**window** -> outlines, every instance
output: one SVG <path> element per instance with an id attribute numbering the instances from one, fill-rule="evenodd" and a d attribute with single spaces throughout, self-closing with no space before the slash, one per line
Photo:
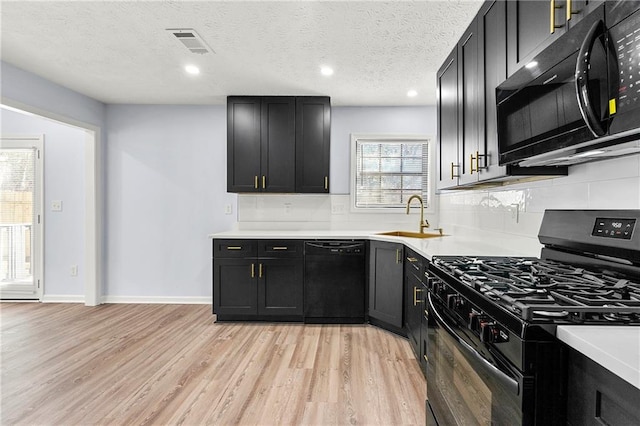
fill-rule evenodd
<path id="1" fill-rule="evenodd" d="M 356 210 L 365 209 L 396 209 L 402 212 L 410 196 L 416 194 L 422 195 L 425 207 L 429 206 L 429 140 L 425 137 L 408 136 L 400 137 L 389 136 L 371 137 L 358 136 L 352 135 L 352 205 Z"/>

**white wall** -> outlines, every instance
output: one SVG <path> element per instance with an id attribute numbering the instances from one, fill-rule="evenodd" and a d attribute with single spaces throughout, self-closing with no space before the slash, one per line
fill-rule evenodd
<path id="1" fill-rule="evenodd" d="M 330 189 L 331 195 L 291 194 L 240 195 L 238 199 L 238 224 L 241 229 L 263 229 L 267 227 L 274 229 L 350 229 L 373 230 L 401 227 L 405 229 L 417 228 L 419 220 L 416 212 L 408 216 L 403 211 L 395 214 L 350 213 L 350 172 L 351 134 L 419 134 L 429 136 L 435 141 L 436 133 L 436 107 L 332 107 L 331 126 Z M 427 215 L 429 221 L 435 226 L 437 222 L 437 209 L 432 213 Z"/>
<path id="2" fill-rule="evenodd" d="M 208 234 L 229 229 L 235 224 L 235 215 L 224 215 L 225 204 L 231 204 L 235 213 L 236 194 L 226 194 L 226 106 L 174 106 L 108 105 L 107 110 L 106 182 L 106 280 L 105 293 L 107 300 L 118 301 L 163 297 L 184 301 L 210 301 L 212 291 L 211 244 Z"/>
<path id="3" fill-rule="evenodd" d="M 640 209 L 640 155 L 634 155 L 589 163 L 569 167 L 569 176 L 491 189 L 454 192 L 440 195 L 440 218 L 445 229 L 457 226 L 510 233 L 528 237 L 536 238 L 545 209 Z"/>
<path id="4" fill-rule="evenodd" d="M 0 108 L 0 132 L 4 135 L 35 135 L 44 134 L 44 281 L 44 298 L 51 296 L 72 296 L 76 298 L 84 298 L 84 272 L 85 260 L 84 251 L 85 195 L 84 196 L 86 134 L 84 130 L 62 124 L 36 116 L 30 116 Z M 64 203 L 62 212 L 52 212 L 50 208 L 51 200 L 60 200 Z M 70 272 L 70 265 L 78 265 L 78 275 L 71 277 Z"/>

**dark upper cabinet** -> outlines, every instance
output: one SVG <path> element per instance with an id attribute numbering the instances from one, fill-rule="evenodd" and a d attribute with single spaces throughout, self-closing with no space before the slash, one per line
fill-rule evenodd
<path id="1" fill-rule="evenodd" d="M 477 19 L 474 19 L 462 36 L 458 45 L 458 125 L 459 129 L 458 134 L 458 184 L 466 184 L 473 181 L 477 181 L 477 163 L 473 158 L 478 155 L 479 137 L 478 131 L 479 103 L 478 54 L 478 31 Z"/>
<path id="2" fill-rule="evenodd" d="M 269 96 L 265 97 L 229 96 L 227 102 L 227 192 L 267 192 L 282 193 L 305 192 L 328 192 L 330 128 L 330 99 L 326 97 Z"/>
<path id="3" fill-rule="evenodd" d="M 291 166 L 295 163 L 296 141 L 295 136 L 296 123 L 295 99 L 291 97 L 266 97 L 262 99 L 261 130 L 261 167 L 260 186 L 264 192 L 293 192 L 295 188 L 295 168 Z"/>
<path id="4" fill-rule="evenodd" d="M 447 58 L 437 74 L 437 140 L 438 174 L 436 182 L 438 189 L 456 186 L 458 182 L 459 171 L 458 156 L 458 51 L 456 47 Z"/>
<path id="5" fill-rule="evenodd" d="M 227 103 L 227 153 L 228 159 L 227 176 L 227 191 L 232 192 L 293 192 L 295 187 L 295 170 L 293 166 L 295 162 L 295 99 L 291 97 L 229 97 Z"/>
<path id="6" fill-rule="evenodd" d="M 508 76 L 510 76 L 529 62 L 547 46 L 578 22 L 596 6 L 604 0 L 508 0 L 507 5 L 507 22 L 508 44 L 507 66 Z"/>
<path id="7" fill-rule="evenodd" d="M 296 174 L 295 191 L 299 193 L 329 193 L 330 135 L 331 123 L 330 118 L 331 110 L 329 97 L 297 97 L 296 102 Z"/>
<path id="8" fill-rule="evenodd" d="M 404 334 L 403 325 L 403 244 L 374 241 L 370 241 L 369 305 L 369 317 L 375 323 L 390 330 Z"/>
<path id="9" fill-rule="evenodd" d="M 259 177 L 261 173 L 261 121 L 262 99 L 258 97 L 229 97 L 227 103 L 227 191 L 232 192 L 259 192 Z"/>
<path id="10" fill-rule="evenodd" d="M 486 180 L 506 175 L 506 167 L 499 165 L 496 95 L 496 87 L 506 79 L 507 67 L 506 50 L 507 46 L 506 23 L 506 2 L 502 0 L 485 2 L 479 12 L 477 19 L 478 43 L 478 146 L 472 166 L 477 173 L 478 180 Z"/>

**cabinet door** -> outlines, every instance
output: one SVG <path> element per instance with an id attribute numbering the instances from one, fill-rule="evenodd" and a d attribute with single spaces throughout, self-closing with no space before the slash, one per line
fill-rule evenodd
<path id="1" fill-rule="evenodd" d="M 234 97 L 227 98 L 227 192 L 259 192 L 259 183 L 261 156 L 261 137 L 260 133 L 261 119 L 261 97 Z"/>
<path id="2" fill-rule="evenodd" d="M 295 192 L 295 97 L 266 97 L 262 99 L 261 128 L 261 167 L 260 186 L 263 191 L 270 192 Z"/>
<path id="3" fill-rule="evenodd" d="M 372 241 L 370 245 L 369 317 L 381 321 L 399 330 L 403 327 L 403 244 Z"/>
<path id="4" fill-rule="evenodd" d="M 458 144 L 459 184 L 467 184 L 478 180 L 477 163 L 474 159 L 477 155 L 479 143 L 478 138 L 478 111 L 479 107 L 478 68 L 478 44 L 477 19 L 474 19 L 461 38 L 458 47 L 458 105 L 459 109 L 458 122 L 459 131 L 458 136 Z"/>
<path id="5" fill-rule="evenodd" d="M 458 74 L 457 47 L 448 57 L 437 74 L 437 102 L 438 124 L 438 168 L 437 189 L 444 189 L 458 185 L 459 167 L 458 160 Z"/>
<path id="6" fill-rule="evenodd" d="M 496 96 L 495 88 L 506 79 L 506 51 L 507 47 L 506 28 L 506 1 L 502 0 L 485 2 L 478 15 L 478 55 L 479 63 L 478 72 L 480 96 L 478 102 L 479 146 L 476 166 L 479 171 L 479 180 L 486 180 L 506 175 L 506 167 L 499 165 Z"/>
<path id="7" fill-rule="evenodd" d="M 237 259 L 215 258 L 213 272 L 213 313 L 220 315 L 255 315 L 257 312 L 257 269 L 258 265 L 256 259 Z"/>
<path id="8" fill-rule="evenodd" d="M 296 103 L 296 193 L 329 193 L 330 138 L 330 97 L 297 97 Z"/>
<path id="9" fill-rule="evenodd" d="M 421 337 L 422 295 L 422 283 L 414 273 L 410 272 L 405 274 L 405 326 L 409 340 L 417 360 L 419 360 L 420 355 Z"/>
<path id="10" fill-rule="evenodd" d="M 259 259 L 259 263 L 258 270 L 259 274 L 258 285 L 258 314 L 262 316 L 298 316 L 302 319 L 303 309 L 303 262 L 302 258 L 292 259 Z"/>

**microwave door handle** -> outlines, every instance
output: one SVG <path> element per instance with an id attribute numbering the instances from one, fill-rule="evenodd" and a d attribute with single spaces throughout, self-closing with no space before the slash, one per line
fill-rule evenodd
<path id="1" fill-rule="evenodd" d="M 516 380 L 509 376 L 487 360 L 455 332 L 446 322 L 438 312 L 433 303 L 431 298 L 431 294 L 428 294 L 428 301 L 431 312 L 435 315 L 437 321 L 451 336 L 456 342 L 460 344 L 460 347 L 464 348 L 469 355 L 478 362 L 495 377 L 496 377 L 514 393 L 517 395 L 519 390 L 519 385 Z"/>
<path id="2" fill-rule="evenodd" d="M 576 63 L 575 85 L 579 109 L 584 120 L 589 129 L 595 137 L 599 137 L 604 136 L 606 132 L 603 128 L 594 110 L 589 91 L 589 74 L 590 58 L 593 47 L 598 38 L 604 31 L 604 25 L 601 19 L 593 24 L 581 46 Z"/>

